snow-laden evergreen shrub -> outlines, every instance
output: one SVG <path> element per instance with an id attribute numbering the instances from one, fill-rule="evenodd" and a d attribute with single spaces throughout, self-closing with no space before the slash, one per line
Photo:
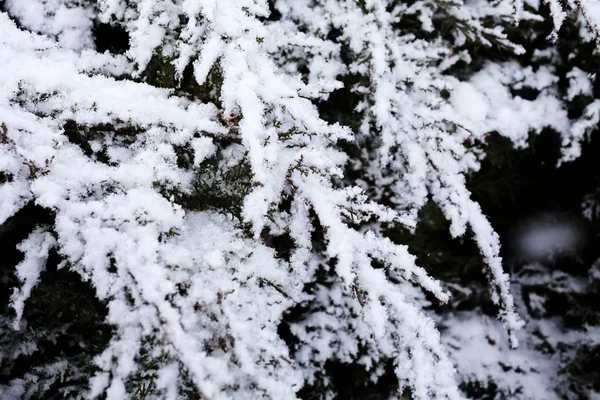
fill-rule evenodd
<path id="1" fill-rule="evenodd" d="M 414 230 L 419 212 L 430 199 L 442 209 L 453 237 L 472 235 L 481 253 L 492 297 L 513 347 L 522 323 L 515 311 L 507 274 L 503 272 L 499 238 L 465 186 L 465 176 L 478 169 L 487 135 L 494 133 L 507 137 L 518 147 L 526 146 L 529 134 L 549 127 L 562 135 L 564 162 L 579 156 L 581 143 L 600 119 L 598 100 L 593 100 L 592 79 L 580 67 L 565 71 L 551 44 L 537 52 L 509 38 L 502 27 L 513 30 L 516 16 L 525 29 L 543 21 L 541 4 L 503 1 L 279 0 L 269 4 L 263 0 L 4 0 L 0 21 L 0 223 L 11 225 L 26 209 L 42 212 L 16 247 L 22 254 L 14 273 L 4 272 L 10 307 L 1 317 L 0 363 L 3 375 L 0 390 L 6 398 L 85 397 L 128 398 L 295 398 L 301 389 L 311 387 L 320 399 L 336 395 L 327 372 L 329 362 L 356 363 L 375 381 L 391 362 L 399 390 L 420 399 L 461 397 L 453 366 L 432 319 L 422 312 L 420 288 L 446 303 L 450 292 L 419 265 L 403 243 L 395 243 L 384 232 L 390 227 Z M 93 288 L 98 317 L 106 323 L 99 330 L 107 339 L 93 345 L 73 338 L 69 320 L 37 328 L 28 315 L 28 301 L 63 270 L 80 278 L 77 288 Z M 98 31 L 107 27 L 126 32 L 126 47 L 100 53 Z M 568 5 L 580 8 L 595 33 L 597 5 L 582 1 Z M 589 97 L 582 115 L 569 115 L 566 104 L 580 95 Z M 564 15 L 558 2 L 549 2 L 556 30 Z M 292 308 L 301 314 L 282 332 L 282 319 Z M 65 335 L 74 350 L 66 356 L 60 349 Z M 538 94 L 526 100 L 518 93 L 528 87 Z M 580 26 L 583 41 L 594 40 L 584 24 Z"/>

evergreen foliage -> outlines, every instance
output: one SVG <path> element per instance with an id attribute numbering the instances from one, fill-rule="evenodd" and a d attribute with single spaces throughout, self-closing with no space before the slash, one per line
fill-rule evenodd
<path id="1" fill-rule="evenodd" d="M 447 398 L 591 398 L 599 395 L 600 311 L 593 301 L 600 287 L 600 255 L 571 246 L 548 254 L 521 252 L 508 241 L 515 223 L 545 206 L 542 196 L 589 219 L 576 224 L 592 231 L 600 228 L 600 192 L 592 136 L 600 120 L 600 85 L 597 81 L 600 7 L 590 0 L 539 3 L 534 1 L 249 0 L 4 0 L 0 5 L 0 222 L 2 312 L 0 316 L 0 394 L 2 398 L 210 399 Z M 590 171 L 586 184 L 569 189 L 568 184 L 581 170 Z M 514 234 L 526 241 L 540 229 L 533 222 Z M 529 201 L 516 200 L 517 193 L 529 193 Z"/>

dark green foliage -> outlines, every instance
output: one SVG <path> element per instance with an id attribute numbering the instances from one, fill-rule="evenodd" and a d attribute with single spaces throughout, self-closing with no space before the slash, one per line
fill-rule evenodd
<path id="1" fill-rule="evenodd" d="M 485 400 L 493 400 L 498 398 L 498 388 L 496 384 L 492 381 L 483 383 L 478 381 L 470 381 L 466 382 L 462 382 L 460 387 L 469 398 Z"/>
<path id="2" fill-rule="evenodd" d="M 174 59 L 170 59 L 158 54 L 154 54 L 146 68 L 143 75 L 145 81 L 151 85 L 164 88 L 172 88 L 176 86 L 175 66 L 173 64 Z"/>
<path id="3" fill-rule="evenodd" d="M 600 365 L 600 345 L 590 346 L 585 345 L 578 349 L 576 358 L 572 360 L 565 370 L 573 379 L 569 389 L 573 390 L 575 393 L 579 393 L 582 399 L 586 394 L 585 389 L 592 387 L 596 391 L 600 391 L 600 368 L 597 367 Z"/>
<path id="4" fill-rule="evenodd" d="M 0 360 L 0 384 L 5 384 L 13 379 L 21 377 L 27 379 L 27 373 L 58 361 L 66 361 L 68 365 L 63 380 L 40 373 L 39 377 L 51 379 L 50 389 L 44 393 L 44 399 L 62 399 L 65 392 L 82 395 L 87 388 L 88 377 L 94 372 L 93 357 L 103 351 L 111 336 L 111 328 L 104 323 L 107 311 L 104 305 L 97 299 L 94 288 L 88 283 L 82 282 L 80 276 L 66 268 L 58 268 L 62 258 L 55 252 L 51 252 L 46 268 L 41 275 L 41 279 L 26 303 L 21 330 L 3 333 L 11 335 L 0 340 L 8 339 L 26 344 L 33 340 L 37 347 L 31 354 L 22 355 L 13 361 L 9 358 Z M 9 299 L 13 288 L 18 286 L 14 268 L 22 257 L 15 246 L 37 225 L 44 225 L 52 219 L 52 215 L 45 210 L 33 205 L 28 205 L 0 227 L 0 250 L 3 256 L 0 262 L 0 299 L 2 306 L 2 318 L 14 319 L 14 312 L 9 306 Z"/>
<path id="5" fill-rule="evenodd" d="M 99 22 L 95 24 L 93 31 L 94 39 L 97 51 L 101 53 L 107 51 L 114 54 L 124 54 L 129 48 L 129 35 L 123 26 L 119 25 L 113 25 Z"/>
<path id="6" fill-rule="evenodd" d="M 397 395 L 398 385 L 393 370 L 393 360 L 388 360 L 386 366 L 384 375 L 375 382 L 371 381 L 369 373 L 361 366 L 357 364 L 350 364 L 329 362 L 325 365 L 325 369 L 328 373 L 327 378 L 331 380 L 331 388 L 325 388 L 317 386 L 306 385 L 297 395 L 304 400 L 318 400 L 324 398 L 327 389 L 333 388 L 337 395 L 336 399 L 359 400 L 377 400 L 387 398 Z"/>
<path id="7" fill-rule="evenodd" d="M 193 192 L 183 200 L 184 207 L 193 210 L 219 210 L 227 212 L 234 217 L 240 222 L 242 221 L 242 213 L 243 201 L 245 197 L 249 192 L 252 184 L 251 179 L 251 170 L 245 159 L 232 166 L 226 166 L 218 162 L 217 157 L 204 162 L 195 179 Z"/>

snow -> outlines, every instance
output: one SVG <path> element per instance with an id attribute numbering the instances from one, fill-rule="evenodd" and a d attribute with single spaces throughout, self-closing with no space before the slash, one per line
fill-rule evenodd
<path id="1" fill-rule="evenodd" d="M 472 85 L 466 82 L 461 82 L 453 89 L 450 100 L 452 105 L 458 114 L 465 118 L 478 122 L 484 121 L 488 114 L 490 108 L 487 99 Z"/>
<path id="2" fill-rule="evenodd" d="M 580 69 L 576 67 L 572 69 L 566 74 L 567 78 L 569 78 L 569 87 L 567 93 L 567 100 L 573 100 L 577 95 L 587 96 L 591 96 L 593 87 L 592 86 L 592 81 L 590 78 L 590 76 Z"/>
<path id="3" fill-rule="evenodd" d="M 365 367 L 372 380 L 383 374 L 382 364 L 392 359 L 400 389 L 409 388 L 416 398 L 461 398 L 456 373 L 486 378 L 469 367 L 469 351 L 488 351 L 480 360 L 488 371 L 500 357 L 535 368 L 527 352 L 504 354 L 509 347 L 516 347 L 522 325 L 500 255 L 500 239 L 466 187 L 466 176 L 479 168 L 482 151 L 469 145 L 494 130 L 524 148 L 529 134 L 550 127 L 561 133 L 564 162 L 579 156 L 582 142 L 600 119 L 600 102 L 590 102 L 579 120 L 570 120 L 564 102 L 593 92 L 585 72 L 573 67 L 565 99 L 559 96 L 557 72 L 551 66 L 525 67 L 515 61 L 489 62 L 464 80 L 442 73 L 459 60 L 469 63 L 475 54 L 453 50 L 471 40 L 521 55 L 525 49 L 509 41 L 500 27 L 491 28 L 480 21 L 511 17 L 512 4 L 452 1 L 443 9 L 465 29 L 451 31 L 446 39 L 424 40 L 397 26 L 403 14 L 417 16 L 420 30 L 433 34 L 438 5 L 426 0 L 391 8 L 387 1 L 281 0 L 274 3 L 282 18 L 268 22 L 269 4 L 264 0 L 177 1 L 165 0 L 101 0 L 94 6 L 72 0 L 6 0 L 0 19 L 0 123 L 0 170 L 10 178 L 0 184 L 0 224 L 31 202 L 51 213 L 52 221 L 35 229 L 18 247 L 24 258 L 15 268 L 19 283 L 10 300 L 17 318 L 0 321 L 2 330 L 26 328 L 23 310 L 46 265 L 49 252 L 54 250 L 65 266 L 91 284 L 109 311 L 105 322 L 114 328 L 109 344 L 93 360 L 96 370 L 89 383 L 89 395 L 121 400 L 131 394 L 131 382 L 153 376 L 159 398 L 177 399 L 183 386 L 190 383 L 201 396 L 212 399 L 258 398 L 293 399 L 304 384 L 322 383 L 330 390 L 323 373 L 329 361 L 355 362 Z M 492 297 L 505 332 L 476 319 L 452 326 L 449 339 L 441 337 L 432 318 L 423 312 L 417 290 L 426 291 L 442 304 L 451 298 L 446 286 L 430 276 L 405 246 L 381 234 L 386 223 L 415 230 L 420 209 L 430 200 L 436 202 L 449 222 L 452 237 L 472 234 L 481 254 Z M 211 95 L 201 99 L 175 88 L 163 89 L 144 83 L 144 71 L 154 57 L 171 62 L 176 80 L 191 63 L 197 85 L 211 85 Z M 74 367 L 67 361 L 48 363 L 0 387 L 15 396 L 44 396 L 44 387 Z M 339 76 L 353 76 L 348 88 L 357 98 L 353 127 L 324 121 L 316 104 L 344 85 Z M 195 181 L 215 163 L 223 173 L 241 165 L 247 174 L 232 178 L 249 192 L 233 193 L 220 178 L 211 183 L 223 204 L 206 204 L 196 192 Z M 91 27 L 99 21 L 124 26 L 131 42 L 125 55 L 95 52 Z M 534 230 L 523 237 L 527 253 L 545 254 L 549 240 L 575 244 L 561 227 Z M 300 304 L 309 311 L 289 327 L 299 343 L 290 350 L 278 331 L 285 312 Z M 37 345 L 28 331 L 0 348 L 14 359 Z M 292 239 L 289 258 L 279 254 L 271 243 L 286 234 Z M 547 393 L 546 375 L 530 382 L 527 393 Z M 593 31 L 596 16 L 590 0 L 581 5 Z M 489 350 L 481 336 L 491 328 L 498 347 Z M 556 28 L 564 15 L 560 5 L 550 2 Z M 356 146 L 360 157 L 341 151 L 340 141 Z M 529 101 L 514 92 L 530 88 L 540 93 Z M 517 4 L 520 19 L 540 19 Z M 226 207 L 230 199 L 239 200 L 240 216 Z M 140 366 L 141 354 L 148 354 L 152 366 Z M 177 154 L 183 148 L 189 151 L 187 164 Z M 444 345 L 465 349 L 451 356 Z M 23 377 L 35 382 L 29 395 Z M 218 78 L 208 80 L 211 71 L 218 71 Z"/>
<path id="4" fill-rule="evenodd" d="M 539 357 L 539 353 L 523 344 L 520 349 L 512 350 L 505 345 L 506 340 L 503 328 L 499 324 L 484 317 L 466 313 L 462 315 L 453 315 L 455 320 L 444 334 L 444 343 L 451 348 L 452 357 L 457 363 L 457 367 L 464 375 L 466 382 L 481 382 L 485 384 L 493 383 L 500 389 L 500 393 L 510 397 L 515 396 L 526 399 L 557 399 L 561 398 L 552 390 L 553 383 L 551 379 L 552 374 L 547 371 L 549 362 Z M 520 334 L 522 342 L 526 338 Z M 559 371 L 552 371 L 555 375 Z"/>
<path id="5" fill-rule="evenodd" d="M 44 1 L 40 0 L 7 0 L 5 6 L 14 17 L 18 18 L 20 24 L 31 31 L 40 33 L 56 38 L 61 45 L 74 50 L 88 49 L 93 47 L 92 29 L 94 16 L 92 8 L 79 5 L 69 1 L 61 0 Z"/>
<path id="6" fill-rule="evenodd" d="M 562 293 L 569 295 L 588 293 L 594 281 L 594 266 L 587 277 L 577 276 L 549 268 L 538 262 L 525 262 L 518 273 L 513 275 L 511 288 L 515 294 L 517 308 L 527 321 L 525 328 L 518 335 L 521 343 L 518 349 L 508 349 L 504 338 L 506 334 L 500 323 L 485 316 L 478 310 L 457 312 L 443 316 L 438 323 L 443 331 L 442 340 L 449 350 L 451 359 L 455 362 L 464 383 L 471 383 L 477 388 L 493 387 L 496 396 L 527 399 L 560 399 L 581 396 L 592 398 L 598 394 L 586 380 L 580 380 L 577 388 L 578 394 L 572 393 L 571 385 L 573 381 L 568 372 L 571 363 L 579 350 L 597 343 L 597 327 L 569 328 L 561 318 L 552 317 L 552 309 L 546 305 L 553 294 Z"/>
<path id="7" fill-rule="evenodd" d="M 28 238 L 18 246 L 19 250 L 26 254 L 26 258 L 17 265 L 17 275 L 22 284 L 20 288 L 15 290 L 11 298 L 11 307 L 15 310 L 16 316 L 13 324 L 14 330 L 19 330 L 21 321 L 23 314 L 25 301 L 30 295 L 33 288 L 39 280 L 40 274 L 44 267 L 50 250 L 56 243 L 55 239 L 47 232 L 38 229 L 30 234 Z"/>

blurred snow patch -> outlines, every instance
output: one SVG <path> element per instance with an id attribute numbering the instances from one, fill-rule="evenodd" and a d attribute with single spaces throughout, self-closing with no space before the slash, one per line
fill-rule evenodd
<path id="1" fill-rule="evenodd" d="M 512 239 L 514 249 L 518 258 L 530 260 L 545 261 L 553 260 L 560 256 L 578 257 L 584 249 L 587 243 L 586 229 L 581 222 L 573 218 L 566 216 L 559 216 L 551 214 L 542 214 L 523 223 L 514 233 Z"/>

